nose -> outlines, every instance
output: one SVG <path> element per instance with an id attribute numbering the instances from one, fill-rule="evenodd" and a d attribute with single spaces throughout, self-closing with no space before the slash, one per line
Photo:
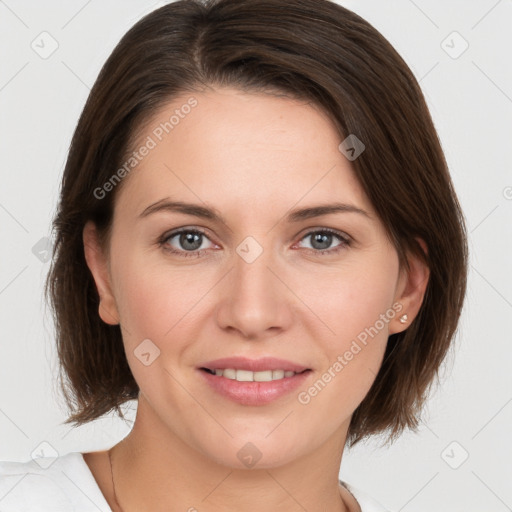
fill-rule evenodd
<path id="1" fill-rule="evenodd" d="M 236 253 L 234 257 L 234 265 L 220 289 L 220 297 L 216 317 L 219 327 L 227 331 L 237 332 L 245 338 L 253 340 L 276 336 L 284 331 L 292 324 L 292 310 L 290 302 L 293 298 L 293 294 L 287 289 L 286 280 L 269 251 L 264 251 L 255 261 L 249 263 Z"/>

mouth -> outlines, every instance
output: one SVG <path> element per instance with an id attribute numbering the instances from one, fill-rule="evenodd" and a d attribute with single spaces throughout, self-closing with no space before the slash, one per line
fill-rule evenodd
<path id="1" fill-rule="evenodd" d="M 300 374 L 311 371 L 309 368 L 299 372 L 281 369 L 257 371 L 253 371 L 241 369 L 228 368 L 220 369 L 213 369 L 202 367 L 201 370 L 218 377 L 224 377 L 231 380 L 235 380 L 239 382 L 268 382 L 280 380 L 293 377 Z"/>
<path id="2" fill-rule="evenodd" d="M 292 391 L 303 385 L 312 373 L 313 369 L 288 361 L 271 357 L 266 357 L 256 360 L 249 359 L 242 357 L 231 357 L 203 363 L 197 368 L 209 388 L 221 396 L 242 405 L 259 406 L 265 405 L 291 394 Z"/>

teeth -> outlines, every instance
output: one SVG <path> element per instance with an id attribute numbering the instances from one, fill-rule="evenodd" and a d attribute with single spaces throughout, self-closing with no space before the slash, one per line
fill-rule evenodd
<path id="1" fill-rule="evenodd" d="M 222 376 L 229 379 L 241 382 L 250 382 L 254 381 L 259 382 L 268 382 L 294 376 L 296 373 L 292 371 L 276 370 L 270 370 L 255 372 L 238 369 L 215 369 L 214 372 L 216 376 Z"/>
<path id="2" fill-rule="evenodd" d="M 230 379 L 236 379 L 236 370 L 234 369 L 225 369 L 222 371 L 222 375 L 220 375 Z"/>
<path id="3" fill-rule="evenodd" d="M 236 370 L 236 375 L 235 380 L 245 382 L 249 382 L 253 381 L 255 376 L 253 372 L 245 370 Z"/>

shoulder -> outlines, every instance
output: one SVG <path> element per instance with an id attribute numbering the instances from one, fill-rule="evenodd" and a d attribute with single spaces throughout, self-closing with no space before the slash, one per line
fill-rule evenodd
<path id="1" fill-rule="evenodd" d="M 72 452 L 55 458 L 40 458 L 24 462 L 0 461 L 0 512 L 87 512 L 91 511 L 111 512 L 93 477 L 80 452 Z"/>
<path id="2" fill-rule="evenodd" d="M 341 485 L 343 485 L 354 497 L 357 501 L 361 509 L 361 512 L 390 512 L 377 502 L 370 496 L 361 490 L 345 482 L 340 480 Z"/>

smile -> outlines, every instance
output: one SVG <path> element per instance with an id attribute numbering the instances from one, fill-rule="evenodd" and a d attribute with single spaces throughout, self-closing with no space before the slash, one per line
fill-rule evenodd
<path id="1" fill-rule="evenodd" d="M 240 369 L 234 369 L 230 368 L 213 370 L 206 368 L 201 368 L 211 374 L 240 382 L 267 382 L 279 380 L 292 377 L 298 373 L 304 373 L 302 372 L 286 371 L 281 369 L 273 370 L 256 371 L 256 372 Z"/>
<path id="2" fill-rule="evenodd" d="M 300 363 L 268 355 L 256 359 L 247 358 L 244 354 L 207 361 L 203 361 L 197 365 L 196 370 L 208 387 L 220 397 L 242 405 L 251 406 L 262 406 L 287 397 L 313 375 L 313 369 Z"/>

